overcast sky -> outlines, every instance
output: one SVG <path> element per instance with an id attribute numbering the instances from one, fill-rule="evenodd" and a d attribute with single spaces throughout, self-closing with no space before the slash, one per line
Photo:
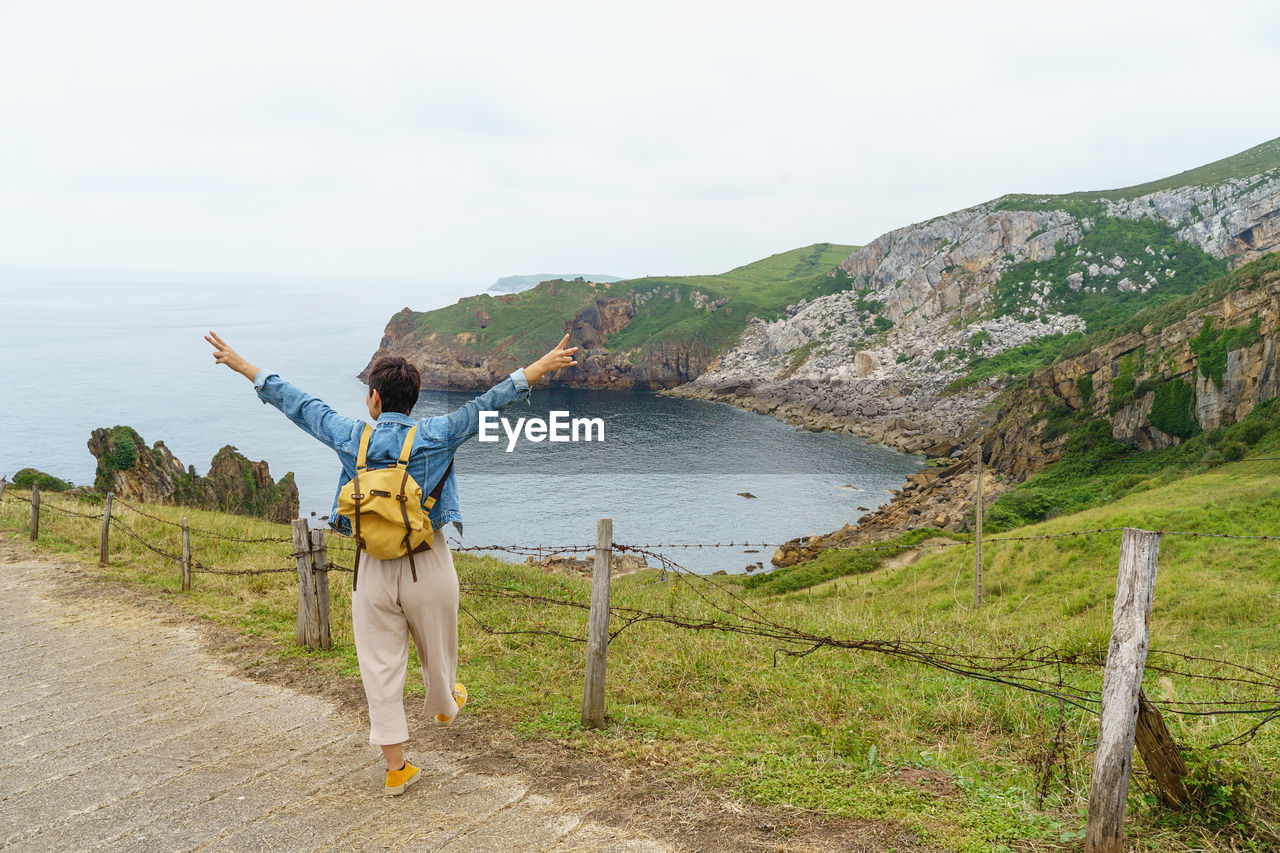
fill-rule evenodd
<path id="1" fill-rule="evenodd" d="M 800 2 L 399 2 L 76 2 L 0 0 L 0 265 L 419 277 L 488 281 L 505 274 L 575 271 L 624 275 L 718 272 L 781 250 L 821 241 L 863 243 L 885 231 L 1011 192 L 1108 188 L 1163 177 L 1280 136 L 1275 84 L 1280 78 L 1280 6 L 1270 2 Z"/>

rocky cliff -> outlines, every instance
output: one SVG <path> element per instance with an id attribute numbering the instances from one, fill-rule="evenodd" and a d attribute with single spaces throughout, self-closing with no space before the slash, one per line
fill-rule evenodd
<path id="1" fill-rule="evenodd" d="M 407 308 L 391 319 L 378 349 L 359 377 L 363 379 L 376 361 L 385 356 L 401 356 L 418 367 L 426 388 L 484 390 L 506 378 L 515 368 L 525 367 L 569 332 L 572 345 L 579 346 L 578 365 L 560 370 L 546 379 L 551 384 L 569 387 L 660 390 L 688 382 L 702 373 L 715 355 L 708 346 L 697 339 L 657 340 L 637 347 L 611 348 L 607 341 L 632 323 L 647 301 L 654 298 L 678 304 L 686 299 L 698 301 L 711 312 L 724 305 L 696 290 L 686 294 L 674 288 L 667 292 L 632 291 L 619 296 L 610 295 L 608 284 L 588 283 L 593 290 L 555 332 L 555 338 L 539 338 L 537 351 L 529 349 L 521 336 L 509 335 L 491 348 L 477 351 L 478 332 L 464 331 L 452 335 L 423 329 L 418 323 L 421 316 Z M 471 313 L 479 330 L 487 328 L 493 315 L 482 308 Z M 554 280 L 542 285 L 552 297 L 569 283 Z M 499 296 L 492 299 L 500 305 L 510 304 L 510 297 Z"/>
<path id="2" fill-rule="evenodd" d="M 179 505 L 259 517 L 286 523 L 299 516 L 299 497 L 292 473 L 287 473 L 278 483 L 272 479 L 266 461 L 250 461 L 231 446 L 224 446 L 213 458 L 208 475 L 197 475 L 193 467 L 185 468 L 160 440 L 149 448 L 137 432 L 125 425 L 108 429 L 94 429 L 87 446 L 97 460 L 95 487 L 100 492 L 112 492 L 126 499 L 165 505 Z"/>
<path id="3" fill-rule="evenodd" d="M 910 451 L 943 446 L 979 423 L 1001 387 L 1001 381 L 972 384 L 961 393 L 945 393 L 948 386 L 966 375 L 974 358 L 989 358 L 1039 339 L 1104 327 L 1147 306 L 1190 291 L 1230 268 L 1280 247 L 1280 139 L 1252 151 L 1276 166 L 1256 174 L 1229 176 L 1235 157 L 1187 174 L 1187 180 L 1206 179 L 1209 183 L 1180 186 L 1175 178 L 1144 187 L 1060 197 L 1011 196 L 887 233 L 844 259 L 837 274 L 849 282 L 843 290 L 789 305 L 779 320 L 752 319 L 734 347 L 693 382 L 669 393 L 720 401 L 775 414 L 818 428 L 841 428 Z"/>

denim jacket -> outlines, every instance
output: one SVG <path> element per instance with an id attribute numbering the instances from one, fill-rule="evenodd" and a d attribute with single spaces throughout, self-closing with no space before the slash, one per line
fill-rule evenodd
<path id="1" fill-rule="evenodd" d="M 418 426 L 407 469 L 423 491 L 424 501 L 448 466 L 457 447 L 478 433 L 480 412 L 499 411 L 519 399 L 529 403 L 530 388 L 522 368 L 512 372 L 508 378 L 449 414 L 417 419 L 396 412 L 384 412 L 379 416 L 369 443 L 367 462 L 370 468 L 384 467 L 397 462 L 408 427 Z M 260 400 L 278 407 L 293 423 L 338 453 L 341 471 L 330 515 L 330 526 L 346 535 L 351 533 L 350 519 L 337 513 L 337 492 L 354 476 L 359 444 L 366 421 L 342 416 L 321 400 L 305 393 L 276 374 L 261 370 L 252 383 Z M 450 471 L 443 485 L 440 498 L 428 514 L 434 531 L 451 521 L 462 534 L 462 520 L 459 508 L 454 471 Z"/>

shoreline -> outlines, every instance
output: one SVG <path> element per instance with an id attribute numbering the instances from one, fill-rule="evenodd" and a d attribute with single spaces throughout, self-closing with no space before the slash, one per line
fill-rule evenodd
<path id="1" fill-rule="evenodd" d="M 818 392 L 813 380 L 801 380 L 796 382 L 780 383 L 759 392 L 750 384 L 730 382 L 711 387 L 694 382 L 656 392 L 660 395 L 719 402 L 746 411 L 773 415 L 778 420 L 796 425 L 808 430 L 840 432 L 861 437 L 869 443 L 926 459 L 959 458 L 964 449 L 961 443 L 963 432 L 953 433 L 923 426 L 905 416 L 915 414 L 907 404 L 880 410 L 879 414 L 868 416 L 863 409 L 833 402 Z M 892 399 L 904 399 L 903 395 L 897 394 Z"/>

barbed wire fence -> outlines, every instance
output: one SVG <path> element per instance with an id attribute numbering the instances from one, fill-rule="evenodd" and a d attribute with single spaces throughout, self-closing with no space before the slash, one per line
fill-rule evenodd
<path id="1" fill-rule="evenodd" d="M 1064 666 L 1097 669 L 1103 662 L 1098 655 L 1039 648 L 1008 655 L 979 655 L 961 652 L 935 642 L 859 639 L 818 634 L 778 623 L 766 616 L 744 596 L 709 575 L 693 571 L 658 549 L 775 548 L 787 543 L 732 541 L 713 543 L 669 542 L 631 544 L 612 541 L 611 550 L 652 559 L 659 578 L 678 583 L 720 616 L 713 618 L 616 606 L 609 607 L 619 624 L 608 633 L 610 642 L 638 623 L 662 623 L 689 630 L 746 634 L 787 644 L 775 651 L 775 666 L 779 656 L 803 657 L 824 648 L 855 650 L 902 658 L 961 675 L 1041 693 L 1088 710 L 1082 702 L 1098 702 L 1097 690 L 1083 695 L 1063 690 L 1060 681 L 1020 676 L 1028 672 Z M 1150 663 L 1147 668 L 1162 674 L 1256 687 L 1275 692 L 1278 697 L 1265 704 L 1250 700 L 1228 701 L 1216 704 L 1172 701 L 1163 704 L 1172 712 L 1193 715 L 1280 713 L 1280 678 L 1231 661 L 1152 649 L 1150 654 L 1247 674 L 1239 677 L 1204 674 Z M 541 564 L 554 557 L 594 553 L 597 546 L 574 543 L 524 546 L 506 544 L 464 545 L 455 539 L 448 543 L 450 551 L 523 556 Z M 587 603 L 535 593 L 515 586 L 463 581 L 460 588 L 476 597 L 519 599 L 540 605 L 590 610 Z M 984 538 L 985 543 L 1041 541 L 1085 537 L 1120 532 L 1122 527 L 1106 527 L 1031 536 L 1000 536 Z M 163 559 L 180 564 L 183 555 L 152 543 L 121 517 L 112 514 L 109 525 Z M 236 576 L 296 573 L 296 567 L 264 568 L 228 568 L 212 566 L 192 557 L 192 572 Z M 292 544 L 291 536 L 239 536 L 188 526 L 191 535 L 244 544 Z M 1257 541 L 1280 541 L 1280 535 L 1163 530 L 1160 535 Z M 585 644 L 587 638 L 544 629 L 509 631 L 485 623 L 467 611 L 480 630 L 493 634 L 542 634 Z M 117 498 L 114 504 L 158 524 L 180 529 L 183 525 Z M 44 500 L 39 507 L 69 517 L 100 521 L 103 514 L 78 511 Z M 912 544 L 909 550 L 938 550 L 971 547 L 972 541 Z M 841 548 L 844 552 L 903 550 L 900 544 L 866 543 Z M 352 573 L 352 567 L 330 561 L 314 566 L 314 572 Z M 329 530 L 329 547 L 351 538 Z M 2 496 L 30 504 L 32 499 L 8 491 Z"/>

